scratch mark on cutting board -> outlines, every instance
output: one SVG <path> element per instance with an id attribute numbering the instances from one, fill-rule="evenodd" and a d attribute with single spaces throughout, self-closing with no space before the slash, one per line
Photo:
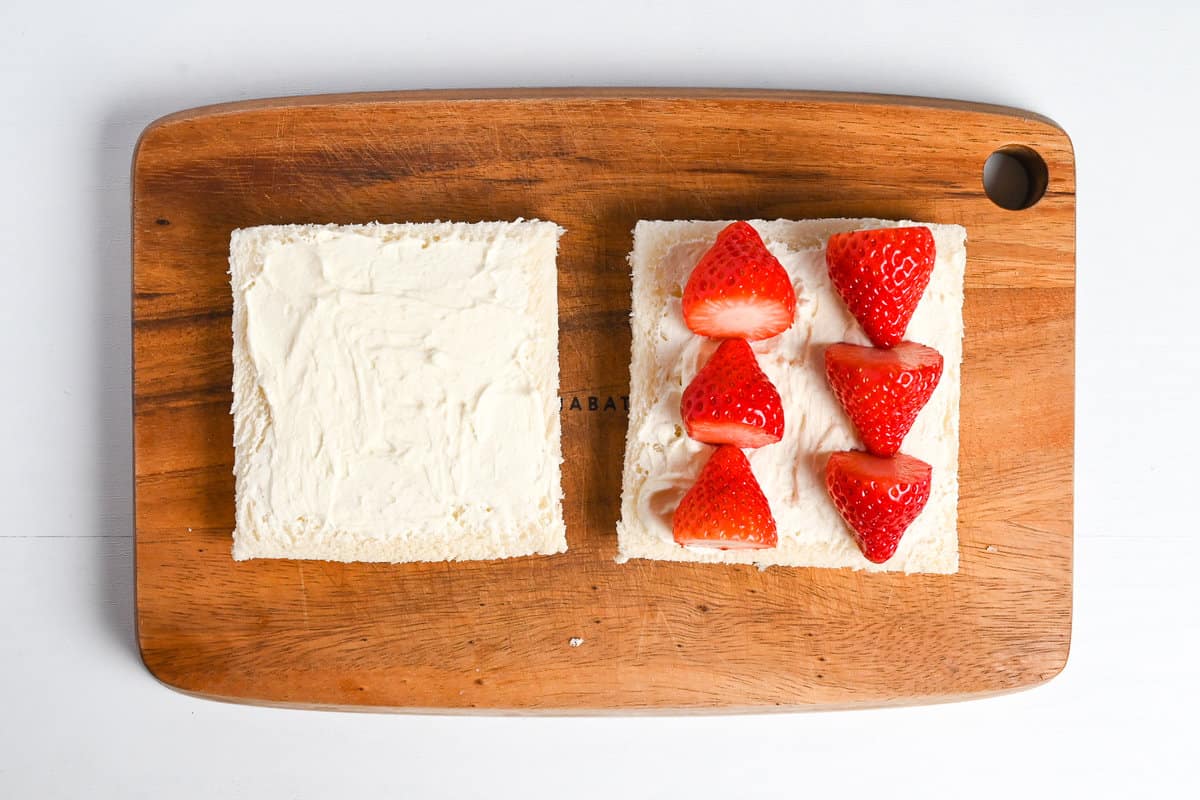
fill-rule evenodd
<path id="1" fill-rule="evenodd" d="M 302 606 L 305 628 L 310 630 L 307 590 L 304 578 L 304 572 L 302 562 L 297 564 L 301 592 Z"/>
<path id="2" fill-rule="evenodd" d="M 680 641 L 673 627 L 670 622 L 669 618 L 661 607 L 657 608 L 656 620 L 667 633 L 670 640 L 675 644 Z"/>

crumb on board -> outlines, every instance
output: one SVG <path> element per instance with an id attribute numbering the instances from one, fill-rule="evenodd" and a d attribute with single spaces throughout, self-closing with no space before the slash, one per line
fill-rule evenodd
<path id="1" fill-rule="evenodd" d="M 570 647 L 579 647 L 584 643 L 584 639 L 581 637 L 571 637 L 568 643 Z"/>
<path id="2" fill-rule="evenodd" d="M 994 553 L 998 552 L 997 546 L 993 545 L 988 545 L 984 550 L 989 553 Z"/>

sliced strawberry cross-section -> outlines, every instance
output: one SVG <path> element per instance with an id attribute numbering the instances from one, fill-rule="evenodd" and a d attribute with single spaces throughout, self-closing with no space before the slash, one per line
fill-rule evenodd
<path id="1" fill-rule="evenodd" d="M 854 231 L 830 235 L 826 250 L 826 262 L 833 285 L 873 343 L 881 347 L 892 347 L 903 340 L 909 323 L 929 283 L 935 261 L 935 243 L 929 227 L 917 226 Z"/>
<path id="2" fill-rule="evenodd" d="M 778 442 L 783 435 L 784 419 L 781 398 L 775 387 L 761 369 L 749 344 L 740 338 L 723 341 L 702 369 L 697 373 L 683 393 L 681 401 L 681 415 L 689 436 L 695 440 L 711 444 L 731 444 L 745 448 L 754 448 Z"/>
<path id="3" fill-rule="evenodd" d="M 741 338 L 753 341 L 778 335 L 792 325 L 796 310 L 796 296 L 790 277 L 782 265 L 768 250 L 756 230 L 746 222 L 739 221 L 731 224 L 720 232 L 714 245 L 702 256 L 689 277 L 682 297 L 682 312 L 687 325 L 695 334 L 717 338 Z"/>
<path id="4" fill-rule="evenodd" d="M 905 341 L 890 349 L 867 347 L 843 343 L 830 346 L 825 353 L 826 374 L 831 388 L 853 423 L 868 450 L 876 455 L 889 456 L 898 452 L 905 437 L 938 384 L 943 370 L 943 357 L 934 349 L 920 344 Z"/>
<path id="5" fill-rule="evenodd" d="M 777 528 L 767 500 L 753 474 L 748 460 L 738 447 L 724 445 L 717 448 L 704 467 L 695 483 L 682 499 L 674 514 L 673 523 L 674 540 L 681 545 L 710 547 L 725 550 L 764 549 L 777 546 Z"/>
<path id="6" fill-rule="evenodd" d="M 921 512 L 929 499 L 932 470 L 930 465 L 918 459 L 902 454 L 890 457 L 881 457 L 858 451 L 845 451 L 832 454 L 826 468 L 826 486 L 836 508 L 849 527 L 863 555 L 873 563 L 883 563 L 893 556 L 904 533 Z"/>

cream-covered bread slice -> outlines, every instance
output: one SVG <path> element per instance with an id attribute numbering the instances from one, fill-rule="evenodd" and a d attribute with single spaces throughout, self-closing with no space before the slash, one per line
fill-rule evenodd
<path id="1" fill-rule="evenodd" d="M 562 552 L 567 548 L 561 506 L 556 257 L 560 227 L 547 221 L 475 223 L 262 226 L 232 232 L 230 264 L 233 304 L 234 424 L 236 500 L 233 558 L 284 558 L 387 562 L 489 559 Z"/>
<path id="2" fill-rule="evenodd" d="M 718 344 L 688 331 L 681 314 L 681 294 L 693 267 L 729 221 L 641 221 L 635 228 L 632 254 L 632 351 L 629 425 L 624 465 L 618 559 L 643 558 L 683 561 L 852 568 L 879 571 L 950 573 L 957 572 L 958 424 L 963 325 L 962 314 L 966 232 L 961 226 L 865 219 L 828 219 L 820 220 L 751 222 L 792 278 L 799 301 L 795 323 L 785 334 L 752 344 L 761 367 L 781 393 L 786 427 L 781 442 L 745 452 L 777 520 L 779 543 L 774 549 L 730 551 L 676 545 L 671 534 L 674 508 L 693 483 L 713 448 L 687 438 L 680 416 L 680 395 Z M 925 508 L 905 534 L 894 557 L 875 565 L 863 557 L 826 493 L 823 477 L 824 463 L 833 451 L 862 448 L 853 427 L 829 387 L 824 372 L 824 348 L 836 342 L 871 344 L 829 281 L 824 255 L 827 238 L 835 232 L 914 224 L 927 224 L 935 237 L 936 259 L 931 282 L 909 325 L 906 338 L 936 348 L 944 357 L 944 376 L 904 442 L 903 451 L 933 465 L 931 496 Z"/>

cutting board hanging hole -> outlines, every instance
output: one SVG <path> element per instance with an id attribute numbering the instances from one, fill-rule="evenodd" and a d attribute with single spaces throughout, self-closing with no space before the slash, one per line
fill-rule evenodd
<path id="1" fill-rule="evenodd" d="M 1008 210 L 1023 210 L 1031 208 L 1044 196 L 1048 183 L 1048 170 L 1045 162 L 1035 149 L 1022 145 L 1008 145 L 995 150 L 984 163 L 982 183 L 986 194 L 996 205 Z"/>

